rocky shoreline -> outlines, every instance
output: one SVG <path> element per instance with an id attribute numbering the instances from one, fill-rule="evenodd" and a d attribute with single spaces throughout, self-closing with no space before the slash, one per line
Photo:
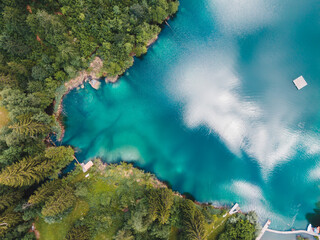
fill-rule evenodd
<path id="1" fill-rule="evenodd" d="M 84 70 L 80 71 L 76 77 L 64 83 L 65 90 L 59 102 L 55 102 L 54 104 L 58 104 L 57 110 L 54 114 L 56 120 L 61 130 L 61 133 L 57 140 L 62 141 L 65 131 L 64 126 L 60 119 L 61 114 L 63 110 L 62 104 L 64 96 L 68 94 L 72 90 L 76 88 L 84 88 L 84 83 L 87 82 L 95 89 L 98 90 L 100 87 L 102 78 L 100 73 L 103 66 L 103 62 L 100 57 L 96 56 L 92 62 L 91 62 L 89 67 L 90 71 L 88 70 Z M 117 75 L 113 77 L 105 77 L 104 79 L 106 83 L 115 83 L 121 76 Z M 155 36 L 147 42 L 147 47 L 149 47 L 158 40 L 158 35 Z M 135 56 L 134 54 L 131 56 Z"/>

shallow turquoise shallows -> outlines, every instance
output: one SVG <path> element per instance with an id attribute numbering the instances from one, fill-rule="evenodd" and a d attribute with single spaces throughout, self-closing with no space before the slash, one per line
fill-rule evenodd
<path id="1" fill-rule="evenodd" d="M 320 0 L 242 0 L 181 0 L 180 10 L 176 17 L 169 21 L 170 27 L 165 26 L 157 41 L 143 58 L 135 60 L 134 66 L 115 84 L 105 84 L 97 91 L 87 84 L 84 89 L 70 91 L 63 101 L 66 118 L 66 131 L 63 144 L 72 145 L 78 149 L 77 156 L 82 162 L 94 157 L 101 157 L 107 162 L 130 161 L 170 183 L 175 191 L 190 193 L 199 201 L 227 204 L 238 202 L 243 210 L 256 210 L 262 220 L 272 219 L 271 229 L 305 228 L 307 223 L 305 214 L 311 212 L 320 197 L 319 185 L 320 173 Z M 298 92 L 292 81 L 302 74 L 309 85 Z"/>

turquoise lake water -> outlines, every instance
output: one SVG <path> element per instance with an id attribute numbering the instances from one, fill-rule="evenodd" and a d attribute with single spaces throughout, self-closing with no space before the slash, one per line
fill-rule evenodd
<path id="1" fill-rule="evenodd" d="M 242 0 L 181 0 L 180 10 L 176 17 L 169 21 L 170 27 L 164 27 L 159 39 L 142 59 L 135 59 L 134 66 L 115 84 L 103 84 L 97 92 L 86 84 L 84 89 L 72 90 L 63 101 L 66 118 L 66 132 L 62 143 L 76 146 L 78 160 L 86 161 L 94 157 L 101 157 L 108 162 L 130 161 L 170 183 L 175 191 L 191 193 L 197 200 L 222 204 L 240 203 L 243 210 L 256 210 L 262 220 L 272 219 L 271 229 L 305 228 L 307 224 L 305 215 L 313 209 L 320 196 L 320 103 L 320 0 Z M 301 75 L 307 80 L 308 86 L 298 92 L 291 81 Z"/>

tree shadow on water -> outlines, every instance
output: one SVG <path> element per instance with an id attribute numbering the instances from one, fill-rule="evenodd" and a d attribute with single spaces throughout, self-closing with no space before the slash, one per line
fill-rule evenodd
<path id="1" fill-rule="evenodd" d="M 314 226 L 320 226 L 320 202 L 318 202 L 315 204 L 316 206 L 317 207 L 312 210 L 315 212 L 311 213 L 307 213 L 306 215 L 306 219 L 312 224 L 312 226 L 316 227 Z"/>

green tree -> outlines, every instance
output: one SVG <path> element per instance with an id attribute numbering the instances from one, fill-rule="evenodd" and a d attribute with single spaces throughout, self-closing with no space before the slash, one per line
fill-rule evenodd
<path id="1" fill-rule="evenodd" d="M 121 229 L 123 230 L 119 230 L 114 238 L 114 240 L 133 240 L 135 239 L 134 236 L 133 236 L 131 231 L 129 230 Z"/>
<path id="2" fill-rule="evenodd" d="M 183 217 L 184 230 L 186 238 L 186 239 L 191 240 L 203 240 L 207 239 L 207 233 L 205 227 L 205 219 L 202 213 L 201 212 L 194 204 L 191 200 L 183 200 L 182 204 L 181 205 L 181 209 L 183 214 L 182 219 Z"/>
<path id="3" fill-rule="evenodd" d="M 77 226 L 79 227 L 74 227 L 69 231 L 65 240 L 89 240 L 91 239 L 89 229 L 85 226 Z"/>
<path id="4" fill-rule="evenodd" d="M 28 186 L 40 181 L 44 178 L 43 173 L 38 171 L 37 166 L 41 165 L 41 160 L 38 158 L 32 158 L 28 157 L 30 158 L 25 158 L 20 161 L 9 166 L 3 169 L 0 174 L 0 183 L 8 186 L 15 187 L 24 186 Z"/>
<path id="5" fill-rule="evenodd" d="M 21 199 L 23 195 L 23 192 L 18 190 L 19 191 L 6 190 L 6 192 L 2 195 L 0 197 L 0 211 L 2 211 Z"/>
<path id="6" fill-rule="evenodd" d="M 20 222 L 22 221 L 22 214 L 17 212 L 7 211 L 0 215 L 0 236 L 2 236 L 12 227 L 16 225 Z"/>
<path id="7" fill-rule="evenodd" d="M 74 150 L 70 147 L 66 147 L 60 146 L 62 147 L 50 147 L 45 150 L 45 156 L 47 160 L 46 166 L 48 166 L 45 168 L 51 168 L 50 175 L 54 177 L 56 177 L 58 173 L 74 159 Z"/>
<path id="8" fill-rule="evenodd" d="M 48 125 L 45 125 L 39 122 L 32 120 L 31 115 L 23 115 L 18 118 L 18 122 L 13 124 L 8 127 L 12 129 L 13 129 L 14 132 L 21 135 L 32 137 L 39 134 L 44 134 L 48 132 L 50 128 Z"/>
<path id="9" fill-rule="evenodd" d="M 142 199 L 132 212 L 131 214 L 131 218 L 129 222 L 136 233 L 141 233 L 146 232 L 151 223 L 148 217 L 148 211 L 146 203 Z"/>
<path id="10" fill-rule="evenodd" d="M 33 204 L 38 204 L 46 201 L 49 197 L 53 195 L 55 191 L 62 187 L 62 182 L 60 179 L 56 179 L 51 181 L 46 182 L 39 187 L 34 193 L 35 194 L 31 195 L 28 201 L 28 203 Z"/>
<path id="11" fill-rule="evenodd" d="M 255 233 L 256 231 L 255 226 L 252 224 L 247 220 L 240 219 L 234 223 L 230 223 L 230 221 L 226 226 L 226 231 L 219 236 L 219 240 L 254 240 L 256 237 Z"/>
<path id="12" fill-rule="evenodd" d="M 173 194 L 171 190 L 167 188 L 160 188 L 156 189 L 151 189 L 148 196 L 149 200 L 149 213 L 152 220 L 158 219 L 161 224 L 165 224 L 168 220 L 170 215 L 170 211 L 173 204 Z"/>
<path id="13" fill-rule="evenodd" d="M 73 206 L 76 199 L 75 197 L 73 188 L 67 185 L 58 190 L 54 192 L 53 196 L 49 197 L 41 211 L 42 215 L 46 217 L 54 216 L 58 214 L 62 213 Z"/>

